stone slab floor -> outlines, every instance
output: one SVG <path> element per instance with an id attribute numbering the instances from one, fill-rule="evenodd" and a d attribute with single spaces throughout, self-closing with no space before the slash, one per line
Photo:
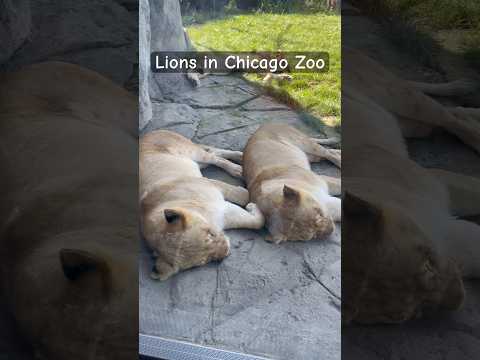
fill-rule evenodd
<path id="1" fill-rule="evenodd" d="M 329 239 L 275 245 L 265 241 L 266 233 L 246 230 L 228 231 L 232 246 L 232 254 L 220 264 L 213 264 L 183 272 L 164 282 L 155 282 L 148 277 L 153 263 L 147 250 L 142 250 L 140 273 L 140 332 L 249 354 L 261 355 L 276 359 L 316 360 L 340 359 L 340 228 L 335 233 Z M 168 97 L 169 102 L 154 103 L 154 119 L 146 126 L 144 132 L 160 128 L 176 131 L 198 143 L 235 150 L 242 150 L 251 134 L 265 121 L 279 121 L 291 124 L 309 134 L 320 135 L 302 121 L 301 116 L 287 107 L 261 94 L 240 77 L 211 75 L 203 79 L 200 87 L 180 94 L 173 94 Z M 208 167 L 203 175 L 238 184 L 235 180 L 220 170 Z M 338 177 L 341 173 L 334 166 L 324 162 L 313 167 L 320 173 Z"/>

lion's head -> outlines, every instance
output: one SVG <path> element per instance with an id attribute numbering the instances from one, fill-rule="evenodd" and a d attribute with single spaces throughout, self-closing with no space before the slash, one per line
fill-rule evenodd
<path id="1" fill-rule="evenodd" d="M 146 215 L 143 226 L 144 234 L 147 242 L 154 252 L 155 264 L 151 274 L 153 279 L 166 280 L 179 271 L 206 264 L 211 261 L 220 260 L 229 255 L 230 249 L 230 243 L 223 231 L 212 224 L 198 212 L 183 208 L 159 208 Z"/>
<path id="2" fill-rule="evenodd" d="M 464 296 L 463 282 L 459 270 L 452 260 L 438 251 L 428 233 L 417 223 L 415 218 L 392 204 L 382 205 L 378 202 L 347 192 L 344 197 L 343 206 L 344 215 L 342 219 L 343 231 L 342 260 L 345 265 L 342 272 L 343 294 L 343 317 L 346 322 L 353 321 L 364 323 L 399 323 L 419 316 L 426 311 L 441 309 L 450 310 L 457 309 L 462 303 Z"/>
<path id="3" fill-rule="evenodd" d="M 51 359 L 106 359 L 112 357 L 123 360 L 130 359 L 138 353 L 138 328 L 131 326 L 138 323 L 138 313 L 132 310 L 138 303 L 138 274 L 135 238 L 136 228 L 106 228 L 89 228 L 61 233 L 49 238 L 38 247 L 31 251 L 16 265 L 12 275 L 9 296 L 19 329 L 30 340 L 39 356 Z"/>
<path id="4" fill-rule="evenodd" d="M 324 205 L 309 192 L 286 185 L 284 185 L 282 191 L 276 195 L 267 218 L 267 225 L 271 235 L 271 240 L 276 243 L 280 243 L 287 240 L 294 241 L 304 241 L 323 238 L 331 234 L 335 228 L 334 222 L 328 214 Z"/>

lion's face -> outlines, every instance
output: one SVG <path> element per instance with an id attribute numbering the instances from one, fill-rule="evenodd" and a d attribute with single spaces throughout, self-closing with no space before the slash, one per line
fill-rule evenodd
<path id="1" fill-rule="evenodd" d="M 138 313 L 131 310 L 138 306 L 138 292 L 137 287 L 138 275 L 136 245 L 133 240 L 137 229 L 96 228 L 63 233 L 51 238 L 42 246 L 25 258 L 16 271 L 10 296 L 14 301 L 15 316 L 22 333 L 26 334 L 41 356 L 50 359 L 108 359 L 112 356 L 116 359 L 126 360 L 138 355 L 138 329 L 131 324 L 138 324 Z"/>
<path id="2" fill-rule="evenodd" d="M 280 243 L 287 240 L 294 241 L 304 241 L 323 238 L 331 234 L 335 228 L 334 222 L 327 213 L 325 207 L 313 196 L 307 192 L 285 185 L 281 194 L 275 201 L 273 208 L 268 217 L 267 221 L 267 225 L 272 236 L 272 241 L 276 243 Z"/>
<path id="3" fill-rule="evenodd" d="M 217 261 L 222 259 L 229 255 L 230 249 L 230 242 L 222 230 L 217 228 L 200 215 L 184 209 L 163 209 L 150 217 L 150 221 L 146 222 L 146 226 L 152 226 L 158 229 L 153 235 L 153 239 L 147 239 L 155 254 L 156 258 L 156 262 L 152 272 L 152 278 L 162 280 L 166 280 L 179 271 L 206 264 L 211 261 Z"/>
<path id="4" fill-rule="evenodd" d="M 463 282 L 456 266 L 450 259 L 439 254 L 432 241 L 410 216 L 392 207 L 381 207 L 347 194 L 344 200 L 344 238 L 343 242 L 345 267 L 344 282 L 346 301 L 346 319 L 366 323 L 399 323 L 419 316 L 426 311 L 439 309 L 456 310 L 462 303 L 464 296 Z"/>

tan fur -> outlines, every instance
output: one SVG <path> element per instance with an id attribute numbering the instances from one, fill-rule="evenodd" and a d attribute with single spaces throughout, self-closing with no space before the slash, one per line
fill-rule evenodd
<path id="1" fill-rule="evenodd" d="M 0 163 L 2 171 L 0 183 L 1 198 L 0 211 L 0 280 L 1 296 L 12 313 L 20 330 L 32 344 L 37 353 L 49 359 L 96 359 L 106 358 L 129 359 L 138 355 L 136 325 L 138 300 L 137 237 L 135 190 L 137 183 L 137 99 L 110 81 L 91 71 L 64 63 L 45 63 L 29 66 L 18 72 L 0 75 Z"/>
<path id="2" fill-rule="evenodd" d="M 272 123 L 261 126 L 249 140 L 244 152 L 244 174 L 252 201 L 256 203 L 266 217 L 267 225 L 271 235 L 271 240 L 278 244 L 284 241 L 308 240 L 326 237 L 334 231 L 334 221 L 340 221 L 340 200 L 330 196 L 330 194 L 339 192 L 339 180 L 327 179 L 314 173 L 310 167 L 310 162 L 327 159 L 340 165 L 340 155 L 338 151 L 324 148 L 315 141 L 289 125 Z"/>
<path id="3" fill-rule="evenodd" d="M 420 92 L 411 84 L 396 77 L 374 61 L 355 51 L 347 51 L 344 58 L 343 117 L 342 127 L 344 139 L 343 150 L 345 164 L 343 174 L 344 203 L 342 260 L 345 265 L 342 272 L 343 316 L 344 321 L 398 323 L 419 316 L 424 312 L 440 309 L 454 310 L 461 306 L 464 296 L 462 276 L 480 276 L 480 226 L 454 219 L 452 203 L 459 212 L 480 212 L 480 191 L 473 186 L 474 179 L 469 180 L 470 185 L 463 185 L 464 179 L 435 173 L 421 167 L 410 159 L 402 136 L 427 135 L 430 126 L 441 126 L 457 134 L 467 143 L 478 148 L 473 139 L 478 137 L 474 127 L 469 135 L 466 129 L 470 126 L 459 121 L 450 111 Z M 467 193 L 477 206 L 463 205 Z M 434 85 L 418 87 L 434 91 Z"/>
<path id="4" fill-rule="evenodd" d="M 207 150 L 174 132 L 158 130 L 145 135 L 140 142 L 140 198 L 142 217 L 142 232 L 149 246 L 154 252 L 157 259 L 151 276 L 156 279 L 165 280 L 179 271 L 202 265 L 214 260 L 220 260 L 229 255 L 230 242 L 222 230 L 233 228 L 261 228 L 265 220 L 254 204 L 247 205 L 248 212 L 228 200 L 244 207 L 248 202 L 248 191 L 244 188 L 232 186 L 222 182 L 203 178 L 198 164 L 214 164 L 222 167 L 236 176 L 241 176 L 242 170 L 240 166 L 218 156 L 217 154 L 237 158 L 239 154 L 235 152 L 208 147 Z"/>

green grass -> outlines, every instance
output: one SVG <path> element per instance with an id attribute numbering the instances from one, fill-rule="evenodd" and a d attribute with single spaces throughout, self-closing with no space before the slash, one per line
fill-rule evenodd
<path id="1" fill-rule="evenodd" d="M 237 51 L 327 51 L 330 55 L 330 70 L 326 73 L 293 73 L 293 81 L 280 83 L 275 82 L 268 91 L 274 95 L 303 109 L 307 110 L 316 117 L 326 119 L 329 124 L 335 126 L 340 124 L 341 61 L 340 16 L 328 13 L 306 14 L 273 14 L 257 13 L 253 14 L 239 15 L 212 21 L 199 25 L 193 25 L 187 28 L 190 38 L 198 50 Z M 256 74 L 247 74 L 247 79 L 260 83 L 263 78 Z"/>
<path id="2" fill-rule="evenodd" d="M 471 29 L 480 24 L 480 2 L 477 0 L 458 0 L 454 1 L 448 0 L 424 0 L 415 2 L 416 4 L 409 7 L 406 10 L 411 12 L 414 17 L 419 19 L 428 27 L 435 30 L 448 29 Z M 408 0 L 388 0 L 391 1 L 401 1 L 405 2 Z"/>
<path id="3" fill-rule="evenodd" d="M 394 22 L 411 24 L 422 38 L 422 33 L 432 37 L 448 50 L 455 52 L 459 49 L 467 60 L 475 67 L 479 69 L 480 39 L 480 0 L 475 0 L 352 0 L 357 5 L 365 9 L 371 14 L 390 23 Z"/>
<path id="4" fill-rule="evenodd" d="M 480 23 L 480 1 L 476 0 L 354 0 L 355 3 L 373 13 L 384 16 L 393 15 L 416 19 L 419 26 L 435 30 L 456 29 L 471 29 L 477 27 Z"/>

